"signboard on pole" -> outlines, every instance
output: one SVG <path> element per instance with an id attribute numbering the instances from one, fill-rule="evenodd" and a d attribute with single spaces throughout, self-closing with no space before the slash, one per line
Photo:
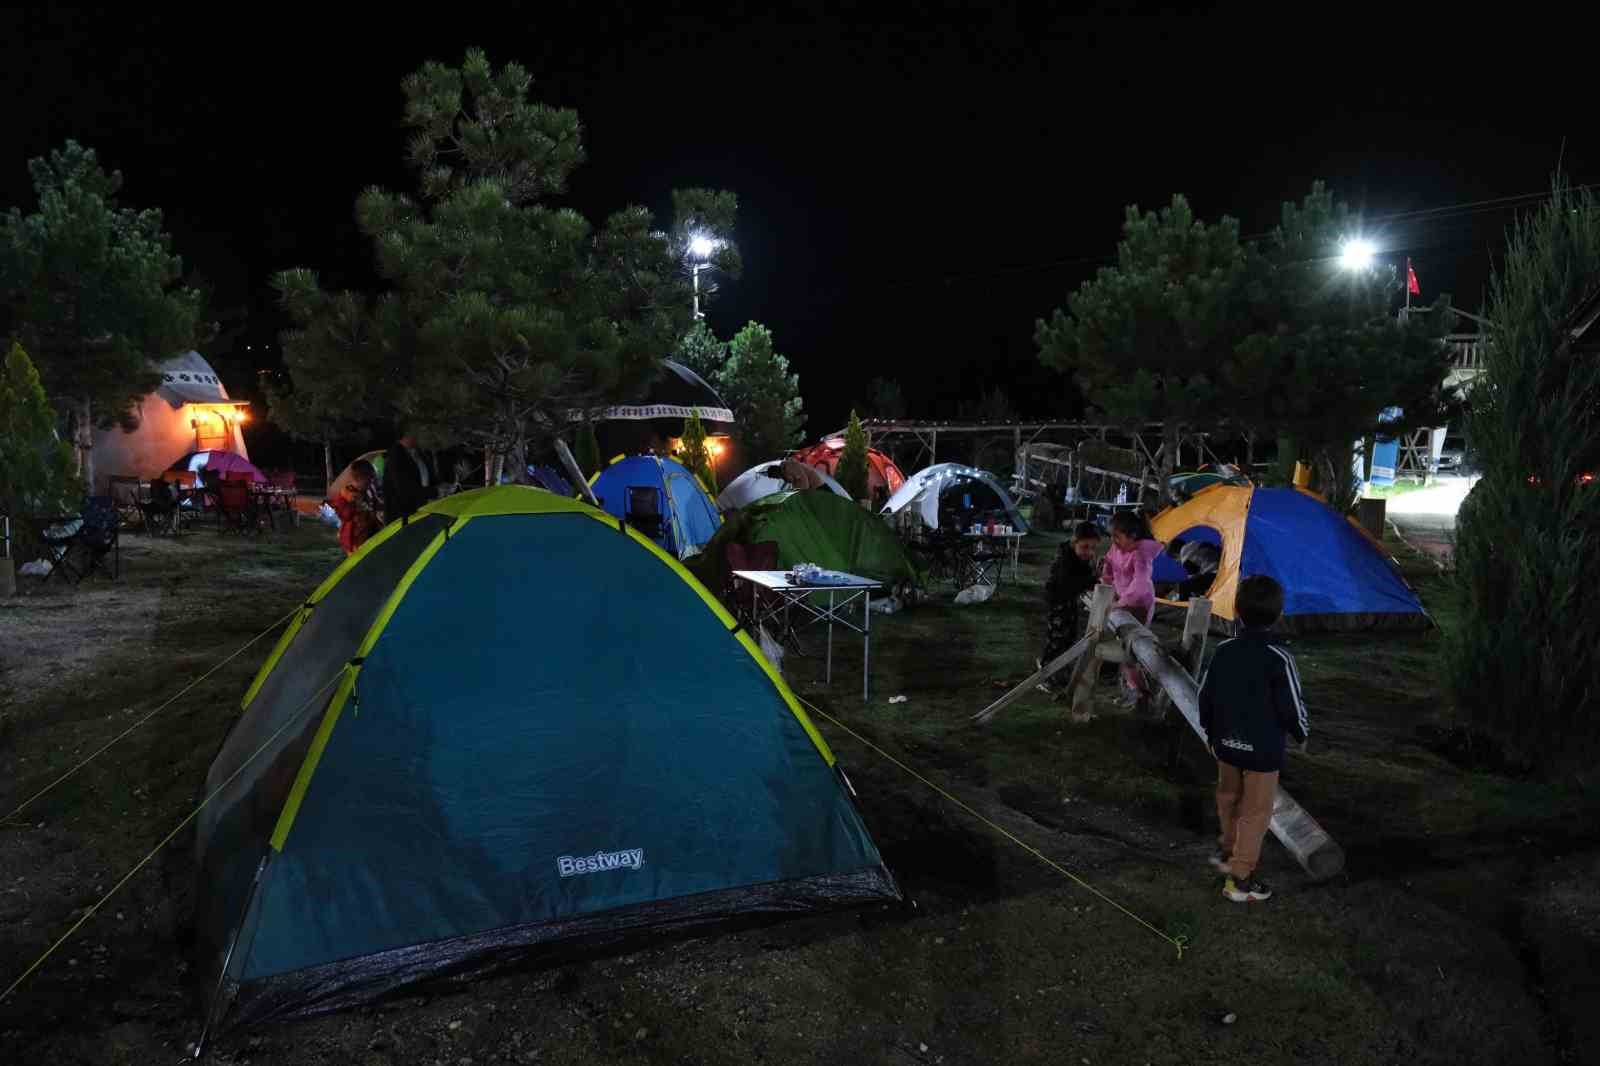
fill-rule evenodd
<path id="1" fill-rule="evenodd" d="M 1378 437 L 1375 442 L 1372 459 L 1370 482 L 1375 485 L 1392 485 L 1395 481 L 1399 455 L 1399 440 L 1395 437 Z M 1380 422 L 1393 422 L 1399 419 L 1402 413 L 1399 407 L 1390 407 L 1380 414 Z"/>

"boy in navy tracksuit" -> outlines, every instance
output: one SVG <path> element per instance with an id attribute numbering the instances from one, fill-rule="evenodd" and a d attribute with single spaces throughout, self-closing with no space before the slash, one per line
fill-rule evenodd
<path id="1" fill-rule="evenodd" d="M 1267 630 L 1283 612 L 1283 588 L 1272 578 L 1257 574 L 1240 580 L 1236 596 L 1236 613 L 1244 627 L 1240 635 L 1219 645 L 1201 685 L 1199 696 L 1200 722 L 1218 766 L 1217 804 L 1221 827 L 1218 850 L 1211 858 L 1212 865 L 1227 876 L 1222 894 L 1236 903 L 1270 899 L 1271 889 L 1253 876 L 1270 820 L 1285 752 L 1285 733 L 1304 743 L 1310 728 L 1294 658 Z"/>

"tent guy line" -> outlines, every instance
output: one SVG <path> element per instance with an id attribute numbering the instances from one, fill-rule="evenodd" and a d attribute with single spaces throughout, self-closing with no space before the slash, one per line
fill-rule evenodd
<path id="1" fill-rule="evenodd" d="M 0 822 L 8 822 L 40 798 L 79 772 L 105 752 L 201 684 L 262 639 L 282 626 L 305 607 L 305 603 L 298 603 L 291 610 L 190 683 L 66 772 L 22 802 L 8 814 Z"/>
<path id="2" fill-rule="evenodd" d="M 1030 854 L 1081 888 L 1098 898 L 1173 946 L 1180 961 L 1189 944 L 1189 938 L 1184 935 L 1173 936 L 1088 883 L 1032 845 L 1023 840 L 865 737 L 837 718 L 797 694 L 796 698 L 808 709 L 839 728 L 868 748 L 992 830 Z"/>
<path id="3" fill-rule="evenodd" d="M 165 836 L 92 905 L 0 994 L 0 1003 L 7 999 L 92 917 L 99 912 L 122 887 L 155 858 L 157 854 L 191 823 L 214 798 L 218 795 L 309 708 L 332 688 L 349 667 L 346 663 L 307 699 L 296 711 L 243 762 L 233 774 L 213 789 Z"/>

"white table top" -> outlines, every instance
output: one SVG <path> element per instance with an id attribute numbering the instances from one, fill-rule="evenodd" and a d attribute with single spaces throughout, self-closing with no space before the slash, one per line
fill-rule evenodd
<path id="1" fill-rule="evenodd" d="M 852 578 L 852 584 L 796 584 L 790 581 L 790 570 L 767 571 L 753 570 L 733 570 L 734 576 L 773 591 L 786 591 L 803 590 L 809 592 L 835 590 L 881 589 L 882 583 L 854 575 L 846 575 Z"/>

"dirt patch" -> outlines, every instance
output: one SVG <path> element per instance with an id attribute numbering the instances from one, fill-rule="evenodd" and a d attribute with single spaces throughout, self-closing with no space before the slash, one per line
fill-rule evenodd
<path id="1" fill-rule="evenodd" d="M 8 705 L 31 692 L 55 686 L 69 686 L 110 657 L 130 659 L 150 653 L 162 593 L 158 587 L 132 587 L 96 578 L 71 597 L 40 593 L 0 603 L 0 692 L 9 689 Z"/>

